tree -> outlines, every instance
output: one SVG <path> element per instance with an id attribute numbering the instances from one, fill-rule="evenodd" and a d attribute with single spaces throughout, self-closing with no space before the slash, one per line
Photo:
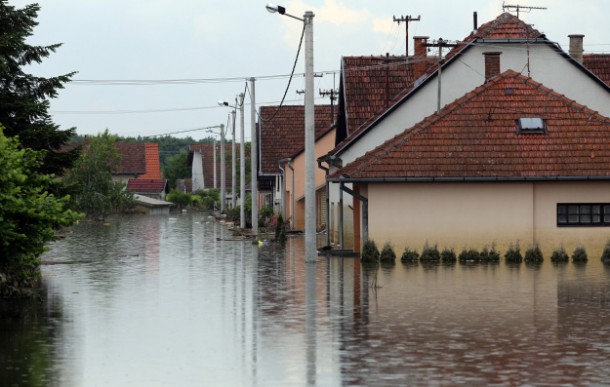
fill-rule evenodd
<path id="1" fill-rule="evenodd" d="M 25 289 L 31 289 L 39 279 L 40 255 L 44 252 L 46 242 L 55 239 L 55 231 L 58 227 L 71 225 L 79 218 L 79 214 L 66 208 L 70 197 L 57 198 L 46 190 L 53 177 L 44 175 L 34 171 L 40 167 L 41 152 L 28 149 L 19 149 L 17 140 L 6 138 L 0 125 L 0 297 L 19 295 Z"/>
<path id="2" fill-rule="evenodd" d="M 171 188 L 175 188 L 176 181 L 177 179 L 190 178 L 191 176 L 191 168 L 188 162 L 188 153 L 185 148 L 177 154 L 168 158 L 166 163 L 163 167 L 164 176 L 168 179 L 168 183 Z"/>
<path id="3" fill-rule="evenodd" d="M 112 173 L 117 171 L 121 161 L 121 157 L 114 145 L 116 138 L 107 131 L 89 139 L 89 143 L 83 151 L 81 155 L 69 172 L 65 180 L 66 185 L 73 194 L 73 205 L 76 210 L 86 213 L 89 218 L 102 219 L 112 212 L 118 212 L 130 206 L 133 201 L 133 193 L 125 190 L 125 183 L 112 180 Z"/>
<path id="4" fill-rule="evenodd" d="M 74 73 L 48 78 L 38 77 L 24 72 L 23 68 L 34 63 L 40 63 L 61 45 L 33 46 L 26 43 L 26 39 L 33 34 L 33 29 L 37 24 L 36 19 L 40 7 L 36 4 L 29 5 L 20 10 L 8 4 L 7 0 L 0 0 L 0 122 L 5 128 L 4 134 L 8 137 L 18 136 L 21 147 L 47 151 L 41 155 L 43 162 L 36 168 L 44 174 L 52 173 L 60 176 L 78 158 L 79 150 L 75 149 L 67 152 L 61 149 L 63 145 L 67 144 L 75 129 L 61 130 L 53 123 L 49 114 L 49 99 L 57 96 L 57 90 L 62 89 L 64 84 L 70 80 Z"/>

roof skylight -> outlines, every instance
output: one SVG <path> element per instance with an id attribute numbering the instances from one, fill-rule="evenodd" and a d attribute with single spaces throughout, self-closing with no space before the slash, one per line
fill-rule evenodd
<path id="1" fill-rule="evenodd" d="M 542 118 L 538 117 L 521 117 L 516 120 L 517 130 L 519 133 L 526 134 L 545 134 L 547 131 L 547 127 L 545 122 Z"/>

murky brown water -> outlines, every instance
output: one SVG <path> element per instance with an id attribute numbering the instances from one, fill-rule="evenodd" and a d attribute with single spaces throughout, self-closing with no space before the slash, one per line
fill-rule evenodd
<path id="1" fill-rule="evenodd" d="M 371 272 L 363 269 L 355 258 L 320 257 L 317 263 L 304 263 L 302 239 L 290 239 L 285 252 L 227 239 L 233 238 L 225 228 L 201 214 L 168 217 L 131 217 L 114 220 L 111 227 L 81 223 L 67 238 L 54 244 L 43 260 L 70 264 L 45 265 L 42 270 L 47 290 L 43 302 L 0 303 L 0 386 L 286 386 L 486 385 L 610 385 L 610 268 L 604 267 L 596 256 L 585 265 L 553 266 L 548 259 L 539 267 L 495 265 L 453 266 L 396 265 Z"/>

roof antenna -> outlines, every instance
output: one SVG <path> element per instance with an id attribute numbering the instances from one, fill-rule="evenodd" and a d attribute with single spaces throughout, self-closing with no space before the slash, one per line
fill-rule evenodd
<path id="1" fill-rule="evenodd" d="M 517 16 L 519 19 L 519 15 L 521 10 L 525 10 L 528 14 L 532 10 L 545 10 L 548 8 L 546 7 L 524 6 L 520 5 L 507 5 L 504 1 L 502 7 L 504 12 L 509 11 L 509 12 L 513 11 L 517 11 Z"/>
<path id="2" fill-rule="evenodd" d="M 422 16 L 418 15 L 416 19 L 410 15 L 404 16 L 401 15 L 400 19 L 395 16 L 393 16 L 393 21 L 398 23 L 400 25 L 401 22 L 405 22 L 406 42 L 406 60 L 408 63 L 409 59 L 409 26 L 409 22 L 416 21 L 420 21 Z"/>

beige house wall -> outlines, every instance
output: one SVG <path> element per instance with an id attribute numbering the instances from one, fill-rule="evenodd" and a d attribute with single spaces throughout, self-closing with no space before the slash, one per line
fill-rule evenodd
<path id="1" fill-rule="evenodd" d="M 399 256 L 406 246 L 420 250 L 425 244 L 438 245 L 439 249 L 450 247 L 458 253 L 464 248 L 481 248 L 494 242 L 499 252 L 503 254 L 511 243 L 519 242 L 522 252 L 534 243 L 538 243 L 546 257 L 550 257 L 552 250 L 563 245 L 570 254 L 578 244 L 583 244 L 589 252 L 598 256 L 610 234 L 609 227 L 556 227 L 556 207 L 558 203 L 610 203 L 610 182 L 534 182 L 528 183 L 447 183 L 369 184 L 367 190 L 369 201 L 369 238 L 375 240 L 379 248 L 386 242 L 390 242 Z"/>
<path id="2" fill-rule="evenodd" d="M 282 166 L 285 168 L 286 202 L 286 218 L 289 219 L 294 215 L 294 230 L 300 230 L 304 229 L 305 171 L 305 154 L 303 151 L 291 161 L 291 165 L 294 170 L 294 172 L 289 168 L 287 162 Z M 335 147 L 335 130 L 333 129 L 316 141 L 315 146 L 315 160 L 325 155 Z M 315 170 L 315 182 L 316 190 L 324 187 L 326 183 L 326 175 L 324 170 L 319 168 L 316 161 Z M 292 192 L 292 186 L 294 178 L 294 192 Z M 292 202 L 293 196 L 294 198 L 294 213 Z"/>

